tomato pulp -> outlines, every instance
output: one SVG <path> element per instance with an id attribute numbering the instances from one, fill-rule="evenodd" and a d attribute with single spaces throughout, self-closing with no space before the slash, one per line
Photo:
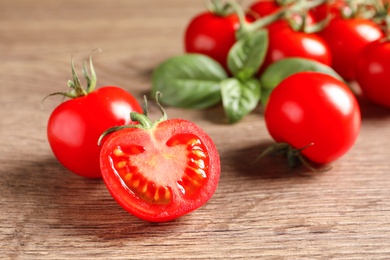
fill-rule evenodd
<path id="1" fill-rule="evenodd" d="M 212 140 L 203 130 L 193 123 L 182 119 L 171 119 L 159 123 L 148 129 L 136 128 L 128 128 L 112 133 L 104 143 L 101 154 L 101 167 L 103 178 L 113 198 L 127 211 L 137 217 L 152 222 L 161 222 L 171 220 L 193 211 L 207 202 L 212 196 L 216 190 L 220 175 L 220 159 L 216 148 Z"/>

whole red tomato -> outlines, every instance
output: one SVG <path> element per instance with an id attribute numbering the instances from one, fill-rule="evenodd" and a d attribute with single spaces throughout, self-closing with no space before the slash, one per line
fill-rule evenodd
<path id="1" fill-rule="evenodd" d="M 107 86 L 94 90 L 89 88 L 91 92 L 82 94 L 66 101 L 57 106 L 51 114 L 47 126 L 47 137 L 52 150 L 55 156 L 61 164 L 74 173 L 84 177 L 93 178 L 100 178 L 101 176 L 99 159 L 101 146 L 100 148 L 97 143 L 100 136 L 106 129 L 116 126 L 130 124 L 131 120 L 129 116 L 130 112 L 135 111 L 143 111 L 136 99 L 126 91 L 118 87 L 112 86 Z M 79 84 L 78 91 L 83 92 Z"/>
<path id="2" fill-rule="evenodd" d="M 322 38 L 315 34 L 311 34 L 293 30 L 290 28 L 286 28 L 281 30 L 273 30 L 269 32 L 269 44 L 266 56 L 263 64 L 260 70 L 260 73 L 271 64 L 276 61 L 289 57 L 297 57 L 311 59 L 330 66 L 332 58 L 330 50 L 326 42 Z"/>
<path id="3" fill-rule="evenodd" d="M 369 100 L 380 105 L 390 108 L 390 84 L 389 86 L 390 78 L 390 41 L 386 38 L 368 44 L 361 52 L 357 60 L 356 73 L 357 81 L 359 84 L 364 96 Z"/>
<path id="4" fill-rule="evenodd" d="M 356 140 L 360 129 L 361 118 L 358 104 L 354 95 L 345 83 L 331 76 L 317 72 L 300 72 L 288 77 L 279 84 L 272 92 L 265 110 L 265 120 L 267 128 L 270 134 L 277 142 L 289 144 L 293 148 L 298 149 L 305 148 L 300 153 L 305 157 L 316 163 L 325 164 L 334 161 L 343 155 L 352 147 Z"/>
<path id="5" fill-rule="evenodd" d="M 256 1 L 250 5 L 247 13 L 247 17 L 251 20 L 261 19 L 266 16 L 273 15 L 280 11 L 283 6 L 278 3 L 277 1 L 273 0 L 262 0 Z M 269 30 L 276 31 L 291 27 L 288 20 L 291 19 L 295 23 L 300 25 L 303 21 L 303 19 L 300 15 L 296 13 L 297 14 L 289 14 L 289 17 L 285 17 L 278 20 L 268 25 L 267 27 Z M 310 12 L 307 14 L 305 24 L 308 25 L 312 25 L 314 22 L 314 18 Z"/>
<path id="6" fill-rule="evenodd" d="M 351 81 L 356 79 L 355 72 L 355 65 L 357 61 L 357 58 L 362 49 L 369 43 L 383 37 L 383 33 L 378 25 L 369 20 L 356 18 L 346 19 L 339 17 L 337 17 L 331 21 L 319 34 L 327 43 L 332 53 L 332 66 L 346 81 Z"/>
<path id="7" fill-rule="evenodd" d="M 214 13 L 209 11 L 200 14 L 191 20 L 185 31 L 185 42 L 184 44 L 186 53 L 197 53 L 206 55 L 219 62 L 227 71 L 227 57 L 230 49 L 236 41 L 236 32 L 239 28 L 240 24 L 238 16 L 235 14 L 230 14 Z"/>
<path id="8" fill-rule="evenodd" d="M 166 120 L 165 118 L 153 123 L 144 115 L 132 112 L 131 117 L 140 123 L 137 127 L 123 128 L 111 134 L 103 144 L 100 158 L 102 175 L 108 189 L 115 200 L 127 211 L 137 217 L 152 222 L 160 222 L 172 220 L 190 212 L 200 207 L 210 199 L 216 190 L 220 175 L 220 159 L 216 148 L 213 142 L 206 132 L 190 121 L 179 119 Z"/>

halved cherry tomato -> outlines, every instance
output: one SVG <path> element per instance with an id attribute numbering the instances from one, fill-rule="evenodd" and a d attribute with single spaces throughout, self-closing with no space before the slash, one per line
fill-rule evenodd
<path id="1" fill-rule="evenodd" d="M 119 130 L 110 135 L 103 145 L 100 159 L 103 178 L 113 198 L 127 211 L 137 217 L 152 222 L 161 222 L 174 219 L 190 212 L 200 207 L 210 199 L 216 190 L 220 175 L 220 159 L 216 148 L 213 142 L 206 132 L 192 122 L 180 119 L 161 120 L 152 124 L 146 116 L 136 113 L 131 113 L 133 119 L 141 123 L 134 127 Z"/>

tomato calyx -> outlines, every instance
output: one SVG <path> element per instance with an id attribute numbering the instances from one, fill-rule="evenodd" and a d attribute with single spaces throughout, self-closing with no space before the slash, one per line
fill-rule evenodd
<path id="1" fill-rule="evenodd" d="M 68 80 L 68 86 L 72 89 L 67 92 L 58 92 L 52 93 L 46 96 L 42 101 L 42 102 L 47 98 L 51 96 L 60 95 L 64 97 L 70 98 L 72 99 L 85 96 L 94 91 L 96 86 L 97 78 L 94 68 L 92 60 L 92 55 L 97 51 L 101 51 L 100 49 L 96 49 L 91 52 L 89 62 L 89 72 L 86 63 L 83 64 L 82 72 L 87 82 L 87 87 L 84 89 L 75 70 L 74 63 L 74 59 L 72 54 L 71 60 L 71 64 L 72 80 Z"/>
<path id="2" fill-rule="evenodd" d="M 145 130 L 154 128 L 155 126 L 164 121 L 167 120 L 167 115 L 164 109 L 160 103 L 159 104 L 159 99 L 162 95 L 161 92 L 156 92 L 155 102 L 160 111 L 162 115 L 159 119 L 153 122 L 148 118 L 148 104 L 146 96 L 144 96 L 143 114 L 134 111 L 130 112 L 130 117 L 132 121 L 134 124 L 118 126 L 113 127 L 107 130 L 102 134 L 98 140 L 98 145 L 100 146 L 104 137 L 105 137 L 110 134 L 117 131 L 128 128 L 136 128 L 143 129 Z"/>
<path id="3" fill-rule="evenodd" d="M 277 142 L 265 149 L 256 159 L 256 161 L 268 155 L 279 155 L 286 156 L 289 168 L 293 169 L 302 164 L 303 165 L 310 170 L 314 172 L 324 172 L 330 170 L 331 167 L 317 168 L 303 156 L 301 152 L 305 149 L 314 145 L 314 143 L 308 144 L 300 148 L 293 148 L 290 144 L 282 142 Z"/>

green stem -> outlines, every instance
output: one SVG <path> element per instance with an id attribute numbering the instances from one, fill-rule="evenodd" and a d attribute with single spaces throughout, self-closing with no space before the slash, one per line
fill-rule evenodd
<path id="1" fill-rule="evenodd" d="M 83 89 L 80 81 L 75 70 L 74 65 L 74 59 L 72 54 L 71 61 L 71 68 L 73 80 L 68 82 L 69 87 L 70 87 L 74 90 L 76 98 L 77 97 L 83 96 L 87 95 L 87 92 Z"/>
<path id="2" fill-rule="evenodd" d="M 132 111 L 130 114 L 131 120 L 135 122 L 139 122 L 143 129 L 148 129 L 152 128 L 153 124 L 148 118 L 146 115 L 142 114 Z"/>
<path id="3" fill-rule="evenodd" d="M 97 77 L 94 68 L 92 60 L 92 55 L 97 51 L 101 52 L 101 50 L 100 49 L 96 49 L 91 52 L 90 57 L 89 63 L 90 67 L 91 76 L 89 75 L 87 70 L 86 69 L 86 68 L 84 69 L 85 73 L 86 74 L 84 74 L 87 80 L 88 84 L 87 89 L 87 93 L 91 93 L 95 89 L 97 80 Z"/>

